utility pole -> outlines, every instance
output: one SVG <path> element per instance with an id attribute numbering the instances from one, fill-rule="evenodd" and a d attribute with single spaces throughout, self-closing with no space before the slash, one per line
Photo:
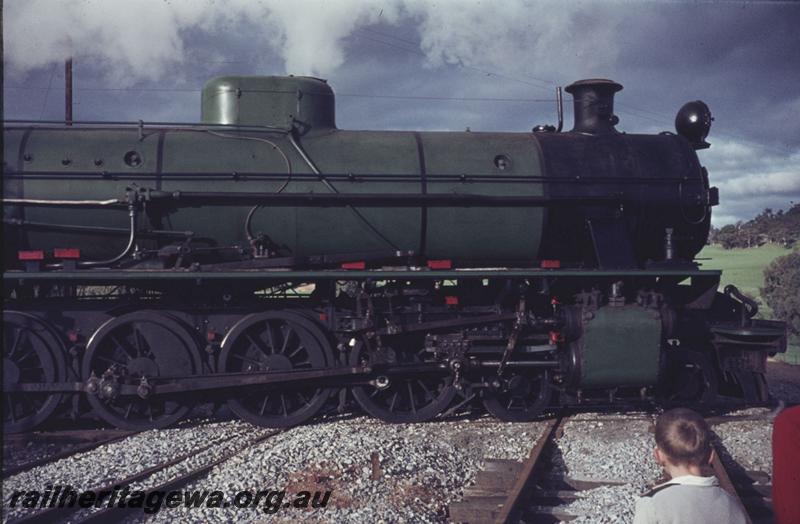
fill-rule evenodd
<path id="1" fill-rule="evenodd" d="M 65 122 L 68 126 L 72 125 L 73 115 L 73 60 L 71 56 L 65 63 Z"/>

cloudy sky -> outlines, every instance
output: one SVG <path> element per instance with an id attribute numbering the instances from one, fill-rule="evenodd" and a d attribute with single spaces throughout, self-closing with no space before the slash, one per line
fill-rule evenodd
<path id="1" fill-rule="evenodd" d="M 751 217 L 764 208 L 786 209 L 800 197 L 800 1 L 613 0 L 603 1 L 496 0 L 4 0 L 3 5 L 4 119 L 64 119 L 64 57 L 74 56 L 75 120 L 199 121 L 201 87 L 210 77 L 232 74 L 304 74 L 327 78 L 336 92 L 338 127 L 352 129 L 529 131 L 533 125 L 555 122 L 554 87 L 589 77 L 611 78 L 625 85 L 615 104 L 622 131 L 648 133 L 673 129 L 675 112 L 686 101 L 701 99 L 711 107 L 715 119 L 709 139 L 713 147 L 699 154 L 720 191 L 722 204 L 714 210 L 716 226 Z M 573 117 L 567 102 L 567 130 Z"/>

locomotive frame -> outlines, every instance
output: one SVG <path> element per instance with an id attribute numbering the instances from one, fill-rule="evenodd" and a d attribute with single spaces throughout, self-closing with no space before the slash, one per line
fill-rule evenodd
<path id="1" fill-rule="evenodd" d="M 720 271 L 702 270 L 690 260 L 703 240 L 717 195 L 691 149 L 707 147 L 704 131 L 679 121 L 679 135 L 656 137 L 617 135 L 611 96 L 622 87 L 607 80 L 578 81 L 566 90 L 575 93 L 576 125 L 570 134 L 539 127 L 531 135 L 547 174 L 523 177 L 503 173 L 514 161 L 503 153 L 492 158 L 494 173 L 437 173 L 426 169 L 425 146 L 445 139 L 431 135 L 405 133 L 418 152 L 419 173 L 322 172 L 300 142 L 308 127 L 332 123 L 332 108 L 298 90 L 291 104 L 310 99 L 312 111 L 303 122 L 272 107 L 271 118 L 290 122 L 284 129 L 236 121 L 232 125 L 168 126 L 133 125 L 140 143 L 150 134 L 158 136 L 158 160 L 151 187 L 149 173 L 107 170 L 96 156 L 93 169 L 72 168 L 70 157 L 60 161 L 71 182 L 133 180 L 122 194 L 102 194 L 89 200 L 26 196 L 23 181 L 59 180 L 59 171 L 31 168 L 26 143 L 34 131 L 54 129 L 71 137 L 84 130 L 101 131 L 110 125 L 7 123 L 7 131 L 21 131 L 16 166 L 4 162 L 4 229 L 22 239 L 4 271 L 4 428 L 22 432 L 43 423 L 71 398 L 74 412 L 84 398 L 95 414 L 112 425 L 136 430 L 177 423 L 199 401 L 224 400 L 238 416 L 260 425 L 287 426 L 303 423 L 348 391 L 367 413 L 390 422 L 418 422 L 452 411 L 477 398 L 498 419 L 517 421 L 534 419 L 551 405 L 605 403 L 620 399 L 681 403 L 712 402 L 720 394 L 760 403 L 769 398 L 764 375 L 767 355 L 786 350 L 785 324 L 756 319 L 757 305 L 732 286 L 718 293 Z M 366 209 L 419 211 L 418 243 L 382 250 L 310 252 L 299 239 L 291 250 L 266 235 L 253 233 L 253 216 L 262 209 L 344 209 L 381 236 L 361 212 Z M 438 209 L 488 215 L 540 208 L 541 249 L 533 259 L 490 254 L 491 248 L 514 255 L 525 249 L 459 245 L 457 258 L 431 248 L 430 216 Z M 269 143 L 283 155 L 290 174 L 272 171 L 171 173 L 163 168 L 164 136 L 175 130 Z M 248 242 L 223 244 L 165 225 L 165 218 L 182 209 L 201 209 L 205 221 L 231 206 L 248 209 L 242 225 Z M 162 187 L 169 178 L 201 176 L 222 181 L 253 177 L 276 185 L 273 191 L 198 191 Z M 53 236 L 25 237 L 30 230 L 70 237 L 126 239 L 111 258 L 85 260 L 79 249 L 51 245 Z M 24 209 L 56 209 L 62 218 L 75 210 L 127 214 L 124 222 L 74 224 L 30 220 Z M 416 184 L 414 191 L 341 191 L 333 185 L 375 183 Z M 290 159 L 276 144 L 279 137 L 307 167 L 306 172 L 292 172 Z M 518 193 L 488 190 L 488 183 L 541 188 Z M 135 148 L 123 154 L 124 165 L 136 169 L 144 161 Z M 504 135 L 485 137 L 488 142 L 512 140 Z M 284 192 L 290 181 L 307 189 Z M 437 240 L 447 245 L 446 230 L 438 230 Z M 112 126 L 109 131 L 131 130 L 131 126 Z M 38 239 L 52 251 L 30 244 Z"/>

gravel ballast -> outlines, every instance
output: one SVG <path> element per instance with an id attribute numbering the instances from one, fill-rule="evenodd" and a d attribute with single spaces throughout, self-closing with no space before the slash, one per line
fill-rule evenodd
<path id="1" fill-rule="evenodd" d="M 517 424 L 499 422 L 487 416 L 476 419 L 453 419 L 422 424 L 388 424 L 363 416 L 344 416 L 286 430 L 256 445 L 249 445 L 255 438 L 273 432 L 238 421 L 212 422 L 181 428 L 147 432 L 10 477 L 3 481 L 5 505 L 15 490 L 41 489 L 48 483 L 70 485 L 77 490 L 107 485 L 152 466 L 192 452 L 212 442 L 218 443 L 213 449 L 194 453 L 189 459 L 136 484 L 131 489 L 150 488 L 237 449 L 242 451 L 211 470 L 209 475 L 180 490 L 220 490 L 229 502 L 237 491 L 287 490 L 283 502 L 291 502 L 299 491 L 332 491 L 326 507 L 314 509 L 281 508 L 274 514 L 265 513 L 263 503 L 257 508 L 165 508 L 145 519 L 150 522 L 298 522 L 445 522 L 447 504 L 459 500 L 487 459 L 525 460 L 546 426 L 544 422 Z M 655 415 L 644 413 L 580 413 L 566 422 L 552 459 L 551 473 L 576 479 L 619 483 L 579 492 L 579 499 L 558 509 L 579 516 L 578 523 L 632 522 L 636 497 L 661 478 L 661 469 L 655 464 L 651 428 Z M 737 419 L 717 423 L 712 427 L 724 449 L 723 460 L 744 469 L 771 473 L 771 411 L 760 408 L 735 412 Z M 4 521 L 27 514 L 29 510 L 14 508 L 4 514 Z M 375 479 L 371 459 L 375 453 L 380 471 Z M 129 522 L 142 521 L 141 514 Z"/>
<path id="2" fill-rule="evenodd" d="M 347 522 L 441 522 L 445 520 L 445 507 L 451 501 L 460 498 L 464 486 L 472 480 L 486 458 L 524 459 L 541 433 L 542 423 L 510 424 L 488 419 L 438 422 L 422 424 L 385 424 L 363 416 L 297 428 L 249 449 L 213 470 L 209 476 L 193 485 L 192 489 L 222 489 L 231 497 L 238 490 L 286 489 L 288 497 L 302 490 L 318 491 L 332 490 L 328 507 L 314 510 L 287 508 L 273 515 L 266 515 L 262 509 L 215 508 L 193 509 L 178 508 L 160 513 L 155 520 L 165 522 L 175 519 L 253 522 L 266 520 L 291 521 L 299 520 Z M 380 465 L 380 477 L 372 480 L 371 453 L 377 453 Z"/>
<path id="3" fill-rule="evenodd" d="M 579 499 L 560 508 L 563 512 L 580 516 L 575 522 L 632 522 L 636 498 L 661 475 L 661 468 L 656 464 L 653 454 L 654 441 L 649 429 L 654 418 L 644 415 L 624 415 L 618 414 L 603 416 L 582 414 L 567 422 L 563 435 L 557 442 L 557 451 L 554 458 L 555 470 L 572 479 L 599 481 L 622 484 L 601 487 L 579 492 Z"/>
<path id="4" fill-rule="evenodd" d="M 15 491 L 36 489 L 44 491 L 46 484 L 70 486 L 77 491 L 107 486 L 119 481 L 133 474 L 189 453 L 212 442 L 229 437 L 252 435 L 254 431 L 261 432 L 265 430 L 240 421 L 201 424 L 196 427 L 146 431 L 116 442 L 101 446 L 91 451 L 80 453 L 12 476 L 3 480 L 3 491 L 4 505 L 3 522 L 29 514 L 30 510 L 19 507 L 9 508 L 9 500 Z"/>
<path id="5" fill-rule="evenodd" d="M 332 491 L 326 507 L 314 509 L 279 508 L 275 514 L 265 513 L 263 503 L 257 508 L 162 508 L 158 514 L 146 516 L 147 522 L 298 522 L 446 522 L 446 505 L 461 498 L 487 459 L 524 460 L 544 430 L 545 422 L 515 424 L 498 422 L 489 417 L 431 422 L 424 424 L 386 424 L 364 416 L 333 419 L 284 431 L 254 446 L 249 443 L 271 431 L 238 421 L 209 423 L 191 427 L 148 432 L 11 477 L 3 482 L 6 505 L 13 490 L 44 486 L 48 482 L 68 484 L 79 490 L 107 484 L 215 441 L 220 443 L 213 449 L 197 453 L 185 461 L 130 487 L 144 490 L 236 450 L 243 450 L 211 470 L 209 475 L 180 490 L 220 490 L 229 502 L 237 491 L 287 490 L 283 502 L 291 502 L 299 491 Z M 579 499 L 558 509 L 578 516 L 577 523 L 632 522 L 636 497 L 657 481 L 662 472 L 653 459 L 653 437 L 649 430 L 655 416 L 641 413 L 617 414 L 583 413 L 566 422 L 552 459 L 551 473 L 575 479 L 621 483 L 579 492 Z M 764 409 L 751 409 L 733 413 L 743 418 L 712 426 L 725 450 L 723 460 L 732 460 L 745 469 L 771 473 L 770 412 Z M 4 515 L 4 521 L 24 515 L 28 511 L 17 507 Z M 379 465 L 378 478 L 373 478 L 371 455 L 376 453 Z M 143 521 L 141 513 L 128 522 Z"/>

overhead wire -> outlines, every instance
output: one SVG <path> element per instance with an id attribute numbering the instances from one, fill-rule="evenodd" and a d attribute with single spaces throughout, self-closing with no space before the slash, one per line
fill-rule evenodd
<path id="1" fill-rule="evenodd" d="M 450 64 L 463 69 L 469 69 L 481 73 L 485 75 L 517 82 L 544 90 L 550 90 L 556 86 L 553 81 L 530 77 L 532 81 L 519 78 L 504 74 L 486 70 L 473 66 L 468 65 L 461 62 Z M 417 48 L 413 49 L 367 36 L 360 36 L 356 34 L 356 38 L 362 38 L 405 51 L 414 54 L 421 56 L 428 56 L 425 52 Z M 403 39 L 367 28 L 359 28 L 356 33 L 368 32 L 388 38 L 392 38 L 401 41 L 411 43 L 411 41 Z M 417 45 L 415 41 L 413 45 Z"/>
<path id="2" fill-rule="evenodd" d="M 616 108 L 618 112 L 642 119 L 661 124 L 672 123 L 672 117 L 663 113 L 618 102 Z M 519 82 L 543 89 L 545 88 L 521 79 L 506 75 L 481 69 L 461 63 L 457 66 L 467 69 L 471 69 L 495 77 Z M 719 133 L 720 136 L 726 136 L 750 143 L 757 146 L 776 151 L 787 152 L 788 148 L 765 144 L 760 144 L 736 134 L 727 133 Z M 368 32 L 386 38 L 417 46 L 417 42 L 367 28 L 360 28 L 358 32 Z M 365 36 L 360 37 L 415 54 L 428 56 L 418 48 L 412 49 L 396 44 Z M 552 103 L 556 99 L 517 99 L 532 102 L 542 102 L 546 101 Z M 537 78 L 531 78 L 542 84 L 552 86 L 554 82 Z M 506 101 L 502 98 L 496 101 Z M 490 99 L 483 99 L 487 101 L 494 101 Z"/>
<path id="3" fill-rule="evenodd" d="M 362 93 L 338 93 L 336 96 L 373 99 L 424 100 L 467 102 L 528 103 L 554 103 L 556 98 L 481 97 L 457 97 L 414 95 L 381 95 Z M 418 47 L 418 42 L 368 28 L 360 28 L 355 32 L 355 36 L 420 56 L 428 55 Z M 617 103 L 618 112 L 653 122 L 663 124 L 672 120 L 671 116 L 649 109 L 636 107 L 626 103 Z M 451 65 L 464 69 L 468 69 L 490 76 L 530 85 L 539 89 L 554 85 L 553 81 L 530 77 L 533 82 L 516 77 L 479 68 L 459 62 Z M 192 88 L 143 88 L 92 87 L 88 88 L 75 88 L 76 92 L 84 91 L 91 92 L 173 92 L 198 93 L 203 91 Z M 727 132 L 718 134 L 784 153 L 790 148 L 757 143 L 737 134 Z M 46 90 L 44 105 L 46 105 L 49 91 L 53 90 L 52 85 L 55 69 L 54 64 L 47 87 L 19 86 L 4 86 L 4 89 L 33 90 Z M 748 0 L 748 4 L 766 3 L 789 4 L 794 2 L 783 2 L 779 0 L 763 0 L 756 2 Z M 396 42 L 387 41 L 365 35 L 365 32 Z M 414 46 L 413 48 L 395 42 Z M 709 3 L 720 3 L 715 0 Z M 677 0 L 672 3 L 682 3 Z M 696 0 L 690 3 L 699 3 Z"/>
<path id="4" fill-rule="evenodd" d="M 522 103 L 551 103 L 555 102 L 556 98 L 526 98 L 504 97 L 454 97 L 438 96 L 416 95 L 382 95 L 362 93 L 348 93 L 336 93 L 336 97 L 347 97 L 381 99 L 416 100 L 454 101 L 473 102 L 499 102 Z M 200 93 L 203 91 L 196 89 L 170 88 L 77 88 L 72 91 L 77 92 L 185 92 Z M 26 90 L 47 90 L 50 88 L 42 87 L 5 86 L 5 89 Z M 55 90 L 63 90 L 63 88 L 55 88 Z"/>

